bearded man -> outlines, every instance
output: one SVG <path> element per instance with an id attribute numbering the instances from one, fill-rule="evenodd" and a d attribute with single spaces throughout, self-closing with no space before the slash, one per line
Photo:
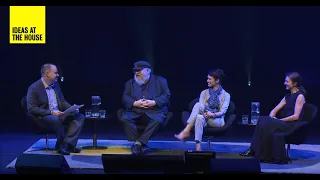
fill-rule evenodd
<path id="1" fill-rule="evenodd" d="M 137 61 L 134 65 L 133 71 L 135 77 L 126 82 L 125 89 L 123 93 L 123 102 L 125 109 L 120 120 L 124 125 L 128 141 L 133 141 L 134 143 L 131 147 L 131 152 L 136 155 L 146 152 L 147 148 L 147 144 L 152 135 L 153 135 L 162 124 L 166 118 L 170 104 L 170 91 L 166 79 L 160 76 L 155 75 L 151 73 L 151 66 L 149 62 L 145 61 Z M 140 133 L 137 126 L 141 124 L 145 124 L 146 128 Z"/>

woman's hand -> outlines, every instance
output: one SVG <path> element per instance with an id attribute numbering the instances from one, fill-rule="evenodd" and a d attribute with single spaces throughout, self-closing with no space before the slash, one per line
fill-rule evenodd
<path id="1" fill-rule="evenodd" d="M 206 118 L 215 118 L 215 113 L 213 113 L 209 111 L 205 112 L 203 116 Z"/>

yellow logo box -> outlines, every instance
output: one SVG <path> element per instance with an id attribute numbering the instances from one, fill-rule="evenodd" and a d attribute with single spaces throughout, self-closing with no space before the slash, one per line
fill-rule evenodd
<path id="1" fill-rule="evenodd" d="M 45 44 L 46 42 L 46 7 L 44 6 L 10 6 L 10 40 L 10 44 Z"/>

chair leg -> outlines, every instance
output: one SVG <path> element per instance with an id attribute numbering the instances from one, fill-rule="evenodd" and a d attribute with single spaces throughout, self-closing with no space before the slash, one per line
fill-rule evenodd
<path id="1" fill-rule="evenodd" d="M 55 149 L 50 149 L 49 142 L 49 134 L 46 134 L 45 142 L 46 144 L 44 149 L 43 147 L 39 149 L 29 150 L 28 152 L 43 151 L 53 150 Z"/>
<path id="2" fill-rule="evenodd" d="M 46 149 L 49 149 L 49 134 L 46 134 Z"/>
<path id="3" fill-rule="evenodd" d="M 288 159 L 288 162 L 291 163 L 292 163 L 292 161 L 290 157 L 290 144 L 287 144 L 286 154 Z"/>
<path id="4" fill-rule="evenodd" d="M 206 136 L 208 140 L 207 142 L 208 144 L 208 150 L 211 151 L 211 142 L 213 138 L 213 136 Z"/>

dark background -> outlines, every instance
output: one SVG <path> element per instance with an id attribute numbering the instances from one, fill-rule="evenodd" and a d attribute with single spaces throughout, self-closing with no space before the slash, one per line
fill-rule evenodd
<path id="1" fill-rule="evenodd" d="M 1 118 L 2 122 L 1 127 L 9 131 L 19 131 L 27 129 L 27 124 L 20 106 L 20 99 L 25 96 L 29 85 L 40 78 L 40 68 L 43 64 L 48 62 L 56 64 L 60 69 L 64 80 L 61 84 L 66 99 L 71 103 L 82 104 L 86 106 L 81 111 L 90 106 L 92 94 L 101 96 L 103 108 L 107 110 L 110 119 L 101 126 L 106 132 L 114 127 L 121 128 L 115 116 L 116 109 L 122 107 L 121 98 L 124 87 L 124 83 L 133 76 L 132 69 L 133 64 L 136 60 L 145 59 L 151 61 L 153 65 L 153 72 L 166 78 L 171 90 L 172 109 L 174 116 L 167 128 L 168 131 L 177 131 L 182 128 L 181 113 L 187 107 L 190 100 L 199 96 L 201 91 L 207 87 L 206 78 L 208 70 L 215 68 L 223 68 L 228 78 L 222 85 L 231 95 L 232 100 L 236 106 L 237 119 L 241 121 L 241 115 L 250 113 L 250 102 L 255 101 L 261 102 L 261 115 L 268 115 L 270 111 L 281 99 L 284 95 L 285 91 L 284 83 L 285 73 L 292 71 L 300 72 L 304 80 L 304 86 L 308 92 L 307 101 L 319 106 L 319 94 L 320 84 L 318 78 L 320 74 L 319 68 L 320 28 L 319 22 L 320 14 L 320 7 L 47 7 L 47 45 L 9 45 L 9 30 L 5 25 L 1 28 L 2 40 L 5 47 L 1 53 L 2 65 L 1 69 L 3 98 Z M 1 7 L 1 18 L 4 24 L 9 24 L 9 7 Z M 318 131 L 320 123 L 316 119 L 314 131 Z M 247 86 L 251 79 L 251 87 Z"/>

